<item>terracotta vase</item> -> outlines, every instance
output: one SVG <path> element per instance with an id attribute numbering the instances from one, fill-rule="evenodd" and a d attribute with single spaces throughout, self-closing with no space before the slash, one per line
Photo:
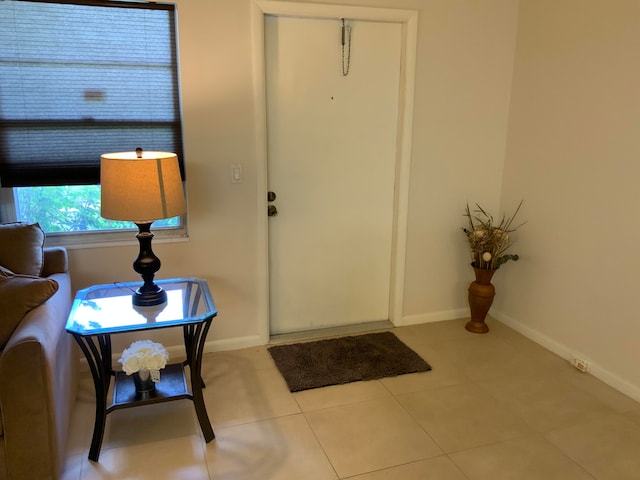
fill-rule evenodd
<path id="1" fill-rule="evenodd" d="M 495 288 L 491 283 L 492 277 L 496 270 L 494 269 L 480 269 L 473 267 L 476 279 L 470 285 L 468 291 L 468 298 L 471 316 L 471 320 L 465 325 L 466 330 L 475 333 L 485 333 L 489 331 L 489 328 L 485 322 L 485 319 L 494 299 L 495 293 Z"/>

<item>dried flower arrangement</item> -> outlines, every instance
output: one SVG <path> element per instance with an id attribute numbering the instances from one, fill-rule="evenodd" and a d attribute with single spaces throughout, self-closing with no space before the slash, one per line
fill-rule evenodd
<path id="1" fill-rule="evenodd" d="M 509 260 L 518 261 L 519 255 L 505 253 L 512 245 L 510 234 L 522 226 L 526 221 L 513 228 L 513 222 L 523 203 L 521 200 L 513 215 L 509 217 L 503 216 L 499 223 L 495 224 L 493 216 L 483 209 L 480 205 L 476 204 L 477 208 L 471 211 L 467 203 L 465 215 L 468 219 L 468 228 L 462 228 L 466 235 L 471 252 L 472 264 L 475 268 L 491 270 L 496 269 Z"/>

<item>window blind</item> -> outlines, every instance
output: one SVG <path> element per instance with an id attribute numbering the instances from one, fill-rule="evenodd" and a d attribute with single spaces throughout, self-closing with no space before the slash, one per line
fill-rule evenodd
<path id="1" fill-rule="evenodd" d="M 100 1 L 1 0 L 0 5 L 0 184 L 4 187 L 98 184 L 100 155 L 108 152 L 131 151 L 138 147 L 148 150 L 175 152 L 178 156 L 183 179 L 184 174 L 177 59 L 175 6 L 170 4 Z"/>

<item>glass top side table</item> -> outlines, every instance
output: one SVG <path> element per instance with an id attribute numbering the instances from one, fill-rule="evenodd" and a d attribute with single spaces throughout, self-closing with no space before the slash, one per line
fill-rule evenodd
<path id="1" fill-rule="evenodd" d="M 201 363 L 206 337 L 217 311 L 207 283 L 203 279 L 191 278 L 155 280 L 167 293 L 167 303 L 151 307 L 139 307 L 132 304 L 131 296 L 140 283 L 122 283 L 94 286 L 77 292 L 65 329 L 75 338 L 86 358 L 93 377 L 96 396 L 96 409 L 93 435 L 88 458 L 93 461 L 98 461 L 103 438 L 107 414 L 117 409 L 181 399 L 189 399 L 193 401 L 198 420 L 206 442 L 213 440 L 215 436 L 209 420 L 202 394 L 202 390 L 205 386 L 201 376 Z M 170 327 L 183 327 L 186 360 L 181 363 L 167 365 L 161 372 L 161 380 L 156 385 L 155 393 L 143 399 L 136 395 L 133 379 L 122 372 L 113 370 L 112 363 L 111 334 L 127 332 L 136 332 Z M 107 396 L 113 378 L 114 384 L 111 406 L 107 406 Z M 189 367 L 187 376 L 185 367 Z"/>

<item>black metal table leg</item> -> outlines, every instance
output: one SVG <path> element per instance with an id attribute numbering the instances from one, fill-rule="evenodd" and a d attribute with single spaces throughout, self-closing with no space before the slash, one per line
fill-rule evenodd
<path id="1" fill-rule="evenodd" d="M 202 359 L 206 337 L 213 319 L 209 319 L 206 323 L 195 326 L 184 326 L 185 346 L 190 373 L 191 384 L 194 406 L 202 432 L 207 443 L 214 439 L 215 435 L 210 423 L 202 393 L 202 390 L 205 386 L 202 376 L 201 367 Z"/>
<path id="2" fill-rule="evenodd" d="M 93 461 L 98 461 L 99 456 L 105 430 L 107 407 L 106 402 L 112 373 L 111 358 L 111 343 L 109 335 L 96 335 L 97 346 L 92 336 L 85 336 L 73 334 L 76 341 L 79 345 L 87 360 L 93 378 L 96 400 L 94 427 L 90 449 L 88 458 Z"/>

